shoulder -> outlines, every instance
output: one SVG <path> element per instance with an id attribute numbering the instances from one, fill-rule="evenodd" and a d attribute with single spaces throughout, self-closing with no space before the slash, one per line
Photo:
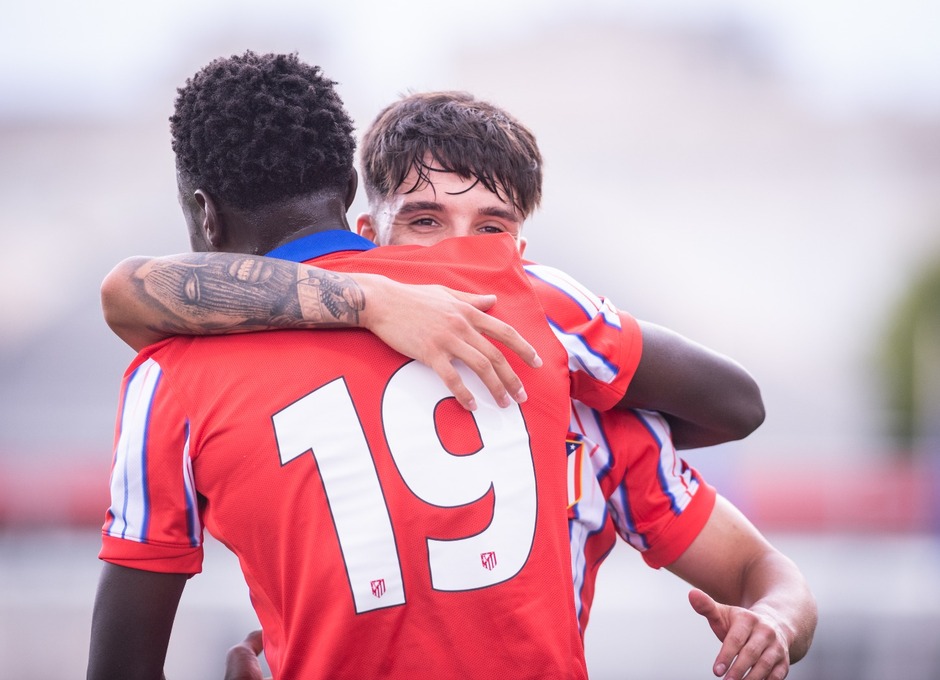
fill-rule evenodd
<path id="1" fill-rule="evenodd" d="M 175 336 L 149 346 L 141 350 L 129 366 L 124 375 L 125 398 L 130 399 L 181 403 L 186 402 L 187 384 L 195 382 L 194 368 L 202 369 L 209 363 L 203 359 L 217 354 L 210 349 L 211 341 L 219 338 L 207 336 Z"/>
<path id="2" fill-rule="evenodd" d="M 605 307 L 605 299 L 597 295 L 566 272 L 550 266 L 532 263 L 525 263 L 524 269 L 531 283 L 540 295 L 567 298 L 584 309 L 587 314 Z"/>

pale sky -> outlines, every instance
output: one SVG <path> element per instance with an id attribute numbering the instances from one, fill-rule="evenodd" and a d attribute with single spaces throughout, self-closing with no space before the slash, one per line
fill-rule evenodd
<path id="1" fill-rule="evenodd" d="M 525 33 L 527 26 L 560 21 L 570 15 L 628 16 L 673 24 L 727 23 L 745 26 L 786 77 L 796 79 L 817 105 L 837 110 L 863 106 L 940 112 L 940 2 L 928 0 L 584 0 L 575 7 L 561 0 L 476 0 L 472 5 L 420 0 L 403 3 L 348 0 L 341 3 L 312 3 L 307 0 L 272 0 L 264 3 L 241 0 L 162 0 L 150 4 L 103 0 L 78 3 L 55 0 L 31 3 L 7 3 L 0 29 L 0 115 L 15 116 L 55 112 L 120 113 L 133 106 L 144 83 L 173 72 L 174 58 L 204 43 L 218 44 L 220 34 L 273 40 L 272 50 L 291 51 L 291 40 L 320 35 L 344 61 L 355 54 L 365 74 L 383 81 L 418 78 L 435 69 L 434 55 L 454 42 L 503 44 Z M 188 73 L 193 65 L 187 62 L 181 71 Z M 315 55 L 301 55 L 316 62 Z"/>

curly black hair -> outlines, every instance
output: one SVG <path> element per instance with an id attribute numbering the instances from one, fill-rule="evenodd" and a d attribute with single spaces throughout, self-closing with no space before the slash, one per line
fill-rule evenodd
<path id="1" fill-rule="evenodd" d="M 302 194 L 329 189 L 344 192 L 352 173 L 355 148 L 354 125 L 334 87 L 335 82 L 324 77 L 320 67 L 302 63 L 296 54 L 257 54 L 248 50 L 243 55 L 217 59 L 208 64 L 178 89 L 174 115 L 170 117 L 172 142 L 179 174 L 192 187 L 201 188 L 235 208 L 251 210 Z"/>

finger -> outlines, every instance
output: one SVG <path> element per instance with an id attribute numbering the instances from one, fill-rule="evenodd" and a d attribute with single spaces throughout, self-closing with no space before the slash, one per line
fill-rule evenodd
<path id="1" fill-rule="evenodd" d="M 788 667 L 765 656 L 761 657 L 753 664 L 742 661 L 741 657 L 735 660 L 724 679 L 726 680 L 782 680 L 788 673 Z"/>
<path id="2" fill-rule="evenodd" d="M 455 357 L 467 365 L 480 379 L 492 395 L 497 404 L 504 408 L 510 405 L 510 397 L 518 403 L 525 402 L 527 396 L 522 382 L 503 353 L 482 336 L 468 338 L 467 343 Z"/>
<path id="3" fill-rule="evenodd" d="M 522 382 L 503 355 L 500 352 L 499 355 L 493 359 L 492 364 L 495 373 L 502 386 L 515 402 L 522 403 L 527 400 L 527 394 Z"/>
<path id="4" fill-rule="evenodd" d="M 439 376 L 453 396 L 455 397 L 462 407 L 469 411 L 475 411 L 477 408 L 477 403 L 471 391 L 467 388 L 456 369 L 448 358 L 443 359 L 428 363 L 429 367 Z M 508 402 L 508 394 L 504 397 Z"/>
<path id="5" fill-rule="evenodd" d="M 535 349 L 518 331 L 510 325 L 489 315 L 481 315 L 479 320 L 475 320 L 474 325 L 480 332 L 503 345 L 508 349 L 516 354 L 528 365 L 534 368 L 540 367 L 542 362 Z"/>
<path id="6" fill-rule="evenodd" d="M 725 680 L 743 680 L 746 676 L 747 680 L 767 680 L 768 675 L 775 665 L 774 661 L 759 654 L 755 654 L 745 647 L 731 663 L 725 676 Z M 716 663 L 716 675 L 721 663 Z"/>
<path id="7" fill-rule="evenodd" d="M 534 348 L 512 326 L 507 323 L 487 314 L 482 313 L 472 318 L 473 325 L 478 331 L 499 342 L 515 353 L 530 366 L 536 368 L 541 366 L 542 362 Z M 447 289 L 453 296 L 471 305 L 481 312 L 485 312 L 496 303 L 496 295 L 480 295 Z"/>
<path id="8" fill-rule="evenodd" d="M 690 604 L 697 613 L 706 618 L 711 628 L 719 640 L 724 640 L 727 633 L 729 624 L 724 614 L 726 610 L 724 605 L 720 605 L 712 598 L 704 592 L 698 589 L 692 589 L 688 596 Z"/>
<path id="9" fill-rule="evenodd" d="M 512 390 L 513 398 L 520 400 L 525 400 L 525 392 L 519 379 L 511 368 L 503 355 L 483 337 L 479 339 L 480 348 L 474 347 L 469 341 L 460 347 L 453 357 L 466 365 L 470 370 L 474 372 L 492 396 L 499 407 L 506 408 L 512 403 L 509 390 Z"/>
<path id="10" fill-rule="evenodd" d="M 490 294 L 476 294 L 465 292 L 443 287 L 447 290 L 455 297 L 471 305 L 484 312 L 488 310 L 495 304 L 497 299 L 496 295 Z"/>
<path id="11" fill-rule="evenodd" d="M 689 591 L 688 598 L 690 603 L 694 610 L 699 614 L 710 620 L 717 615 L 717 604 L 708 594 L 696 588 Z"/>
<path id="12" fill-rule="evenodd" d="M 263 651 L 263 637 L 262 630 L 255 630 L 248 634 L 243 644 L 247 645 L 256 655 L 260 655 Z"/>
<path id="13" fill-rule="evenodd" d="M 767 680 L 783 680 L 788 676 L 790 667 L 789 658 L 787 657 L 775 666 L 767 676 Z"/>
<path id="14" fill-rule="evenodd" d="M 784 678 L 787 673 L 789 661 L 788 652 L 784 645 L 779 642 L 773 632 L 758 626 L 738 636 L 747 634 L 748 638 L 741 648 L 731 665 L 727 675 L 728 680 L 740 680 L 746 676 L 750 680 L 766 680 L 772 677 L 779 677 L 782 671 Z M 734 631 L 728 638 L 738 634 Z"/>
<path id="15" fill-rule="evenodd" d="M 749 610 L 736 607 L 727 607 L 727 617 L 729 621 L 729 628 L 716 661 L 714 670 L 717 676 L 725 672 L 727 680 L 741 680 L 745 677 L 749 680 L 782 680 L 789 672 L 789 652 L 785 637 L 772 623 Z"/>
<path id="16" fill-rule="evenodd" d="M 263 676 L 258 656 L 263 650 L 261 630 L 251 632 L 241 643 L 230 648 L 226 656 L 226 663 L 224 676 L 225 680 L 262 680 Z"/>
<path id="17" fill-rule="evenodd" d="M 744 646 L 747 641 L 747 631 L 742 631 L 739 627 L 731 626 L 721 643 L 721 648 L 715 658 L 714 674 L 721 677 L 728 673 L 728 679 L 740 676 L 731 674 L 732 669 L 749 668 L 756 658 L 745 651 Z"/>

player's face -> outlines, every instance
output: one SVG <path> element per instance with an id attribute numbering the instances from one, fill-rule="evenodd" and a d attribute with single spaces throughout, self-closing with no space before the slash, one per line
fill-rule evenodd
<path id="1" fill-rule="evenodd" d="M 399 193 L 384 203 L 371 215 L 359 216 L 358 227 L 360 233 L 380 245 L 432 245 L 447 238 L 498 233 L 510 233 L 523 251 L 525 242 L 519 235 L 524 218 L 514 207 L 473 179 L 465 179 L 453 173 L 430 170 L 428 182 L 419 189 L 408 193 Z M 416 184 L 417 174 L 413 171 L 402 184 L 403 192 Z"/>

